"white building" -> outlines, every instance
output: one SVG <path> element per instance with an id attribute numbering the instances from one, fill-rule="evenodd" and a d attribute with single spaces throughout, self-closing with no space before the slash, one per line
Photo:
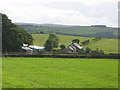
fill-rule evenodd
<path id="1" fill-rule="evenodd" d="M 21 47 L 25 52 L 30 53 L 37 53 L 38 51 L 42 51 L 46 48 L 39 46 L 33 45 L 23 44 L 23 46 Z"/>

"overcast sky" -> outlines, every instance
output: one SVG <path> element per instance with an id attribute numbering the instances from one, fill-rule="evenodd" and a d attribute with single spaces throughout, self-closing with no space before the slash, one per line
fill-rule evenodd
<path id="1" fill-rule="evenodd" d="M 14 22 L 20 22 L 31 23 L 46 24 L 44 23 L 51 24 L 58 24 L 75 25 L 82 25 L 80 26 L 87 25 L 99 24 L 106 25 L 112 27 L 117 27 L 118 23 L 118 1 L 120 0 L 0 0 L 0 12 L 3 13 L 7 14 L 10 19 Z"/>

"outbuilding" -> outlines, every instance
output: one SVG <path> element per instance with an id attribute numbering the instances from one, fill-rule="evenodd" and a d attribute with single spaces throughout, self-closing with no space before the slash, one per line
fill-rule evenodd
<path id="1" fill-rule="evenodd" d="M 46 48 L 39 46 L 33 45 L 23 44 L 22 49 L 27 53 L 39 53 L 37 52 L 42 51 Z"/>

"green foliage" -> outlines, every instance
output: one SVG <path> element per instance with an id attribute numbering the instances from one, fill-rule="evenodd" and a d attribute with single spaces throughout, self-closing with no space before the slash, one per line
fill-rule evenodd
<path id="1" fill-rule="evenodd" d="M 55 34 L 49 34 L 48 40 L 46 41 L 44 45 L 46 50 L 49 51 L 50 51 L 54 48 L 57 48 L 58 46 L 59 41 L 58 43 L 59 39 L 58 38 Z"/>
<path id="2" fill-rule="evenodd" d="M 79 52 L 83 53 L 94 54 L 94 55 L 99 54 L 104 54 L 104 51 L 100 50 L 97 48 L 94 50 L 90 49 L 92 48 L 86 47 L 85 50 L 83 49 L 80 51 Z"/>
<path id="3" fill-rule="evenodd" d="M 53 41 L 50 39 L 49 39 L 45 42 L 45 46 L 44 44 L 46 50 L 49 51 L 51 51 L 53 48 Z"/>
<path id="4" fill-rule="evenodd" d="M 104 54 L 104 51 L 101 50 L 100 51 L 97 47 L 96 50 L 91 50 L 91 53 L 94 54 Z"/>
<path id="5" fill-rule="evenodd" d="M 118 86 L 118 60 L 116 59 L 94 59 L 72 58 L 3 58 L 3 62 L 2 77 L 2 87 L 5 88 L 117 88 Z"/>
<path id="6" fill-rule="evenodd" d="M 17 52 L 21 50 L 21 47 L 23 43 L 29 44 L 33 44 L 32 40 L 33 42 L 33 40 L 32 36 L 29 34 L 22 28 L 12 23 L 10 19 L 4 14 L 0 14 L 2 15 L 2 48 L 3 50 L 1 51 L 6 52 Z"/>
<path id="7" fill-rule="evenodd" d="M 81 41 L 82 46 L 83 46 L 87 45 L 91 43 L 102 39 L 101 37 L 97 37 L 93 38 L 90 42 L 90 39 L 86 40 L 82 42 Z"/>
<path id="8" fill-rule="evenodd" d="M 52 42 L 53 48 L 57 48 L 58 46 L 59 41 L 58 37 L 54 34 L 49 34 L 49 38 Z"/>
<path id="9" fill-rule="evenodd" d="M 91 53 L 91 50 L 88 46 L 85 50 L 85 53 Z"/>
<path id="10" fill-rule="evenodd" d="M 100 37 L 95 37 L 95 38 L 91 40 L 96 41 L 103 39 Z"/>
<path id="11" fill-rule="evenodd" d="M 82 49 L 78 49 L 80 50 L 77 52 L 81 54 L 82 52 L 82 54 L 86 52 L 85 51 L 82 47 Z"/>
<path id="12" fill-rule="evenodd" d="M 44 32 L 42 31 L 40 31 L 40 34 L 44 34 Z"/>
<path id="13" fill-rule="evenodd" d="M 66 47 L 64 44 L 61 44 L 60 47 L 63 51 Z"/>
<path id="14" fill-rule="evenodd" d="M 90 49 L 92 48 L 87 47 L 85 48 L 83 48 L 78 51 L 78 53 L 87 54 L 85 53 L 94 55 L 98 54 L 101 55 L 99 54 L 104 54 L 104 51 L 100 50 L 97 48 L 94 50 Z"/>
<path id="15" fill-rule="evenodd" d="M 83 46 L 89 44 L 90 40 L 86 40 L 80 43 L 83 45 Z"/>
<path id="16" fill-rule="evenodd" d="M 79 45 L 80 40 L 78 39 L 74 39 L 73 38 L 72 43 L 78 43 Z"/>

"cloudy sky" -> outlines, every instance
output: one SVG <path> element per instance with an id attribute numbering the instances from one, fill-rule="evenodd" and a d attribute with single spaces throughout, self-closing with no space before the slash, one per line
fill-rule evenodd
<path id="1" fill-rule="evenodd" d="M 117 27 L 118 23 L 118 1 L 120 0 L 0 0 L 0 12 L 3 13 L 7 14 L 12 21 L 15 22 L 34 23 L 45 24 L 57 24 L 76 25 L 82 25 L 80 26 L 87 25 L 99 24 L 106 25 L 112 27 Z"/>

